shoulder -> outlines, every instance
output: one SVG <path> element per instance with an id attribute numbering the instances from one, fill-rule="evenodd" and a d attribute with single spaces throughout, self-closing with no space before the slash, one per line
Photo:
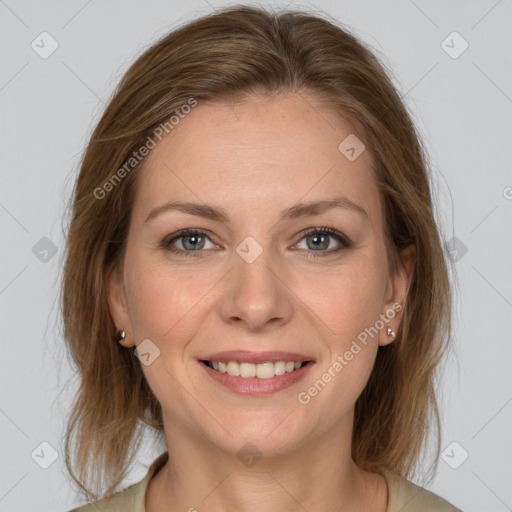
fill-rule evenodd
<path id="1" fill-rule="evenodd" d="M 143 479 L 116 493 L 103 499 L 75 508 L 68 512 L 144 512 L 145 496 L 149 481 L 154 474 L 164 465 L 168 457 L 168 452 L 164 452 L 154 460 Z"/>
<path id="2" fill-rule="evenodd" d="M 419 486 L 408 480 L 389 470 L 383 470 L 382 473 L 386 479 L 388 486 L 388 507 L 386 512 L 426 512 L 430 511 L 435 512 L 463 512 L 443 498 L 428 490 Z"/>
<path id="3" fill-rule="evenodd" d="M 114 512 L 139 511 L 139 508 L 136 508 L 140 499 L 141 492 L 143 492 L 142 487 L 145 481 L 141 480 L 141 481 L 128 487 L 125 489 L 109 497 L 78 507 L 68 512 Z"/>

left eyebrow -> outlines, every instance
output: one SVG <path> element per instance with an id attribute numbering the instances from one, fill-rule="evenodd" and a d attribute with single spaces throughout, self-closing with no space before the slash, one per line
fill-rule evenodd
<path id="1" fill-rule="evenodd" d="M 356 203 L 345 197 L 339 196 L 329 200 L 324 200 L 305 203 L 299 203 L 282 211 L 280 218 L 282 220 L 290 220 L 310 216 L 319 215 L 332 208 L 341 208 L 358 213 L 368 220 L 369 218 L 368 214 L 364 208 Z M 170 202 L 152 209 L 144 223 L 144 224 L 150 221 L 159 215 L 165 212 L 176 210 L 192 215 L 198 216 L 225 223 L 229 223 L 229 216 L 225 209 L 211 205 L 188 202 Z"/>
<path id="2" fill-rule="evenodd" d="M 300 203 L 289 208 L 283 211 L 281 215 L 281 220 L 289 220 L 309 216 L 319 215 L 332 208 L 341 208 L 361 214 L 365 219 L 369 219 L 368 213 L 366 211 L 363 207 L 347 198 L 339 196 L 329 200 L 324 200 L 307 203 Z"/>

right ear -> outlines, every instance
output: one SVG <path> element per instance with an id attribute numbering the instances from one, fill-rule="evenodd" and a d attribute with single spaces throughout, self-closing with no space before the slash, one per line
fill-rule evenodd
<path id="1" fill-rule="evenodd" d="M 116 328 L 116 333 L 121 330 L 125 330 L 126 334 L 125 338 L 118 343 L 128 348 L 134 346 L 135 344 L 132 333 L 130 317 L 128 311 L 125 289 L 123 281 L 119 271 L 117 268 L 113 268 L 108 272 L 107 285 L 107 297 L 110 313 Z"/>

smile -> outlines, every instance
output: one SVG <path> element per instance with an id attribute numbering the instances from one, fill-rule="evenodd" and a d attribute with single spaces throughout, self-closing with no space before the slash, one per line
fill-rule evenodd
<path id="1" fill-rule="evenodd" d="M 257 364 L 248 362 L 226 361 L 204 361 L 202 362 L 215 371 L 235 377 L 250 378 L 267 379 L 293 372 L 308 363 L 307 362 L 295 361 L 278 361 L 272 362 L 270 361 Z"/>
<path id="2" fill-rule="evenodd" d="M 223 361 L 219 360 L 215 361 L 208 359 L 199 360 L 198 364 L 210 379 L 223 388 L 240 395 L 249 396 L 268 396 L 283 390 L 297 383 L 304 378 L 315 364 L 312 360 L 304 361 L 282 360 L 266 361 L 260 358 L 260 362 L 252 362 L 231 360 L 227 359 Z"/>

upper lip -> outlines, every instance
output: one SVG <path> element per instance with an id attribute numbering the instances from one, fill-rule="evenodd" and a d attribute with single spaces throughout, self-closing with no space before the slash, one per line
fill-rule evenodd
<path id="1" fill-rule="evenodd" d="M 255 364 L 267 362 L 286 361 L 302 362 L 313 361 L 313 358 L 297 353 L 278 351 L 253 352 L 241 350 L 235 350 L 233 351 L 225 351 L 214 353 L 203 358 L 203 360 L 209 361 L 222 362 L 236 361 L 239 362 L 247 362 Z"/>

